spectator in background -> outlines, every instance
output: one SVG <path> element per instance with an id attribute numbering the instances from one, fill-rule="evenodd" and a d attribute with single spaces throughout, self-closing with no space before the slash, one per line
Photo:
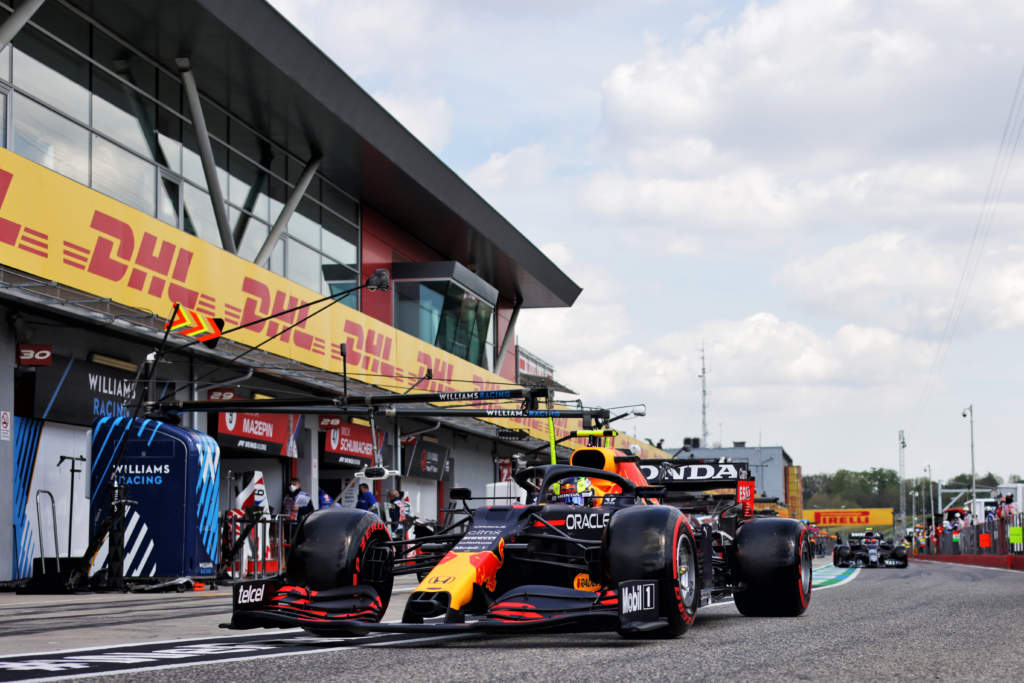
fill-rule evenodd
<path id="1" fill-rule="evenodd" d="M 290 520 L 295 521 L 301 521 L 314 510 L 313 499 L 301 487 L 301 482 L 299 478 L 291 478 L 289 488 L 283 499 L 282 506 L 284 513 L 288 515 Z"/>
<path id="2" fill-rule="evenodd" d="M 388 516 L 393 538 L 403 538 L 405 522 L 405 510 L 401 498 L 400 492 L 396 489 L 393 489 L 388 492 L 389 505 L 388 503 Z"/>
<path id="3" fill-rule="evenodd" d="M 367 483 L 361 483 L 359 486 L 359 492 L 356 505 L 357 509 L 372 510 L 378 501 L 371 491 Z"/>

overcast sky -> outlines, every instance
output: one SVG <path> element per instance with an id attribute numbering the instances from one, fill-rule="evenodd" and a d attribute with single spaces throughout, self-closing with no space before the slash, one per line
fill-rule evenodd
<path id="1" fill-rule="evenodd" d="M 705 344 L 708 364 L 710 442 L 782 445 L 806 473 L 898 466 L 897 430 L 906 430 L 908 477 L 931 463 L 936 479 L 970 470 L 969 426 L 960 411 L 974 404 L 977 471 L 1024 475 L 1020 444 L 1024 413 L 1024 171 L 1012 144 L 1001 144 L 1024 59 L 1024 2 L 939 0 L 923 2 L 813 0 L 751 3 L 709 1 L 629 1 L 273 0 L 274 5 L 585 290 L 574 307 L 522 313 L 518 342 L 555 365 L 558 377 L 594 406 L 646 402 L 649 416 L 622 427 L 675 446 L 701 432 L 700 349 Z M 995 167 L 999 201 L 986 200 Z"/>

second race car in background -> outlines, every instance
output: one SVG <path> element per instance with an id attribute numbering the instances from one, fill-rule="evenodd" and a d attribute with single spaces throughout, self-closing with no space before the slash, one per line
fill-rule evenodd
<path id="1" fill-rule="evenodd" d="M 903 545 L 890 542 L 869 529 L 865 532 L 856 532 L 850 533 L 846 544 L 837 544 L 833 552 L 833 564 L 838 567 L 895 567 L 904 568 L 908 566 L 907 550 Z"/>

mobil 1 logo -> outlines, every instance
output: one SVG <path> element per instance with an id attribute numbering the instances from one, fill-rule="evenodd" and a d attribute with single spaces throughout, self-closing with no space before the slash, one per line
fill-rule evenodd
<path id="1" fill-rule="evenodd" d="M 633 622 L 644 622 L 658 619 L 658 585 L 656 580 L 634 580 L 621 582 L 619 586 L 619 609 L 620 623 L 624 625 Z"/>
<path id="2" fill-rule="evenodd" d="M 273 596 L 275 590 L 273 581 L 262 581 L 237 584 L 234 587 L 234 606 L 237 608 L 257 608 L 261 606 L 264 601 Z"/>

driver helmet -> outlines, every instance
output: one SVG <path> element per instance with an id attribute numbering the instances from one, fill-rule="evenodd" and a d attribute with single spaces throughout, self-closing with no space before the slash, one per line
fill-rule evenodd
<path id="1" fill-rule="evenodd" d="M 561 480 L 553 485 L 554 501 L 577 505 L 586 505 L 589 501 L 593 499 L 595 494 L 594 487 L 590 479 L 586 477 L 572 477 Z"/>

